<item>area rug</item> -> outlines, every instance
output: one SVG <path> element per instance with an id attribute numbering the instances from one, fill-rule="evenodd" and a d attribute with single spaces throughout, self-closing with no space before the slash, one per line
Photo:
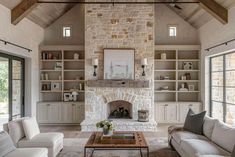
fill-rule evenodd
<path id="1" fill-rule="evenodd" d="M 87 135 L 79 135 L 79 136 L 71 138 L 65 138 L 64 141 L 64 148 L 58 157 L 84 157 L 84 147 L 88 139 Z M 150 157 L 180 157 L 176 151 L 171 150 L 168 146 L 167 138 L 165 137 L 146 137 L 146 140 L 149 146 L 150 152 Z M 115 150 L 117 151 L 111 150 L 113 151 L 95 151 L 93 155 L 93 157 L 141 157 L 140 152 L 136 150 L 132 151 L 126 151 Z M 145 156 L 146 156 L 146 152 L 143 151 L 144 155 Z"/>

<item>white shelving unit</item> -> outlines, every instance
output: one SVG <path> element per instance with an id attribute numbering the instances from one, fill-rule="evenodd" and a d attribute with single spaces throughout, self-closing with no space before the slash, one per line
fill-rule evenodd
<path id="1" fill-rule="evenodd" d="M 200 100 L 200 45 L 155 45 L 155 60 L 154 64 L 155 70 L 154 78 L 155 80 L 154 84 L 155 94 L 154 92 L 155 98 L 155 105 L 156 111 L 155 113 L 157 122 L 161 123 L 182 123 L 182 118 L 186 115 L 181 115 L 181 119 L 179 115 L 182 111 L 183 108 L 185 110 L 184 104 L 187 107 L 193 108 L 196 112 L 200 111 L 201 106 Z M 180 91 L 181 85 L 184 84 L 188 90 L 188 86 L 193 85 L 195 90 Z M 187 62 L 192 63 L 193 67 L 192 69 L 184 69 L 183 64 Z M 186 80 L 182 80 L 182 76 L 187 74 L 186 73 L 190 74 L 191 78 Z M 161 56 L 162 52 L 166 54 L 166 59 L 162 59 Z M 163 89 L 163 87 L 168 87 L 168 90 Z M 167 77 L 167 80 L 162 78 Z"/>
<path id="2" fill-rule="evenodd" d="M 40 124 L 70 124 L 80 123 L 84 119 L 85 107 L 84 109 L 85 95 L 85 58 L 84 46 L 79 46 L 59 45 L 57 46 L 40 46 L 39 60 L 40 66 L 40 100 L 37 105 L 37 119 Z M 79 92 L 78 101 L 76 102 L 64 102 L 64 93 L 70 93 L 75 90 Z M 59 89 L 56 90 L 51 88 L 52 83 L 59 83 Z M 75 53 L 79 54 L 79 59 L 74 59 L 74 55 Z M 56 65 L 61 64 L 61 69 L 56 69 Z M 79 88 L 81 83 L 82 89 Z M 47 74 L 48 78 L 45 78 Z"/>

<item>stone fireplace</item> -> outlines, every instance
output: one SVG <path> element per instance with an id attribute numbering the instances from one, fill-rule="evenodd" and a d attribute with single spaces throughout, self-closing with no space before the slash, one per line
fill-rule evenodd
<path id="1" fill-rule="evenodd" d="M 86 86 L 85 99 L 85 120 L 81 123 L 82 131 L 93 131 L 97 130 L 95 125 L 98 121 L 103 120 L 108 118 L 111 112 L 112 108 L 110 105 L 117 101 L 125 102 L 129 104 L 126 108 L 130 110 L 130 118 L 126 119 L 117 118 L 113 119 L 115 130 L 129 131 L 131 130 L 138 131 L 154 131 L 156 128 L 156 123 L 154 120 L 154 44 L 154 5 L 144 4 L 143 5 L 133 4 L 110 5 L 108 4 L 93 4 L 89 5 L 85 5 L 85 60 L 86 58 L 85 67 L 85 80 L 92 80 L 103 79 L 104 72 L 103 67 L 103 52 L 104 48 L 131 48 L 135 50 L 135 80 L 148 80 L 150 84 L 149 88 L 110 87 L 90 87 Z M 149 122 L 138 122 L 138 110 L 149 110 Z M 93 71 L 94 69 L 91 63 L 93 58 L 99 58 L 99 64 L 97 68 L 97 76 L 93 77 Z M 146 75 L 142 77 L 142 69 L 140 61 L 143 57 L 148 59 L 148 66 L 146 66 L 145 71 Z M 113 107 L 117 107 L 120 105 L 113 105 Z"/>
<path id="2" fill-rule="evenodd" d="M 126 101 L 120 100 L 116 100 L 118 101 L 115 101 L 108 103 L 107 110 L 108 117 L 106 118 L 111 119 L 132 119 L 132 104 Z"/>

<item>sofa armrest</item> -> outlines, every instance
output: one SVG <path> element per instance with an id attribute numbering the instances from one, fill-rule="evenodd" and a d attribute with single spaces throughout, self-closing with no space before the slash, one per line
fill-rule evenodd
<path id="1" fill-rule="evenodd" d="M 183 126 L 176 125 L 168 127 L 168 142 L 169 146 L 171 146 L 173 148 L 171 144 L 172 136 L 173 133 L 179 131 L 184 131 Z"/>

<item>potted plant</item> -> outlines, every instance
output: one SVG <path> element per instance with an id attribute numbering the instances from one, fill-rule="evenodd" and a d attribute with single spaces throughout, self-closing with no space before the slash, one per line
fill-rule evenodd
<path id="1" fill-rule="evenodd" d="M 113 133 L 113 123 L 111 121 L 107 120 L 104 120 L 99 122 L 96 124 L 97 129 L 98 128 L 102 128 L 103 130 L 103 134 L 107 136 L 111 136 Z"/>

